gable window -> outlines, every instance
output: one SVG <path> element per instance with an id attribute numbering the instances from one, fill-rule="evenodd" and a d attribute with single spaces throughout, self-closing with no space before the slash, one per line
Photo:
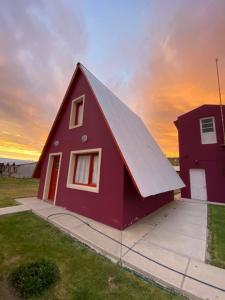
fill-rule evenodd
<path id="1" fill-rule="evenodd" d="M 101 153 L 101 149 L 90 149 L 92 150 L 73 151 L 71 152 L 69 170 L 67 182 L 67 187 L 77 189 L 85 190 L 89 191 L 98 192 L 99 188 L 100 168 Z"/>
<path id="2" fill-rule="evenodd" d="M 83 124 L 83 120 L 84 104 L 84 100 L 85 96 L 83 95 L 73 100 L 71 106 L 70 118 L 69 129 L 70 129 L 82 126 Z"/>
<path id="3" fill-rule="evenodd" d="M 217 143 L 216 129 L 215 126 L 215 118 L 213 117 L 209 117 L 205 118 L 201 118 L 200 121 L 201 139 L 201 143 L 204 144 L 212 144 Z"/>

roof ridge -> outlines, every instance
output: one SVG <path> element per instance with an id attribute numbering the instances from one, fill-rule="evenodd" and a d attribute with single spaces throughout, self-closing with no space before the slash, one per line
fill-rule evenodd
<path id="1" fill-rule="evenodd" d="M 132 113 L 138 118 L 142 121 L 141 117 L 136 113 L 125 103 L 109 88 L 108 88 L 106 84 L 104 83 L 93 74 L 90 70 L 85 67 L 82 63 L 78 62 L 77 65 L 77 66 L 81 66 L 82 67 L 88 72 L 101 84 L 118 100 L 119 101 Z"/>
<path id="2" fill-rule="evenodd" d="M 184 112 L 178 116 L 177 115 L 177 120 L 182 117 L 189 114 L 202 108 L 208 106 L 218 107 L 219 109 L 220 105 L 219 103 L 217 104 L 212 104 L 204 103 L 206 104 L 202 104 L 196 107 Z M 225 108 L 225 104 L 222 104 L 222 107 Z"/>

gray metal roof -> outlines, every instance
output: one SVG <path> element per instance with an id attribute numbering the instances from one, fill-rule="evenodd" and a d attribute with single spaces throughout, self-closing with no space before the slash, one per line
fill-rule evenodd
<path id="1" fill-rule="evenodd" d="M 180 178 L 176 173 L 168 160 L 164 155 L 159 147 L 149 132 L 140 118 L 133 112 L 120 100 L 102 83 L 91 73 L 84 66 L 80 65 L 95 95 L 114 137 L 132 177 L 142 197 L 146 197 L 157 194 L 177 189 L 184 187 L 184 184 Z"/>

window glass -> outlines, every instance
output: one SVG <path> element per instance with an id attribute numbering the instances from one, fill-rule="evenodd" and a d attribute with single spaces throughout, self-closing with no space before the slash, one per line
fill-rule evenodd
<path id="1" fill-rule="evenodd" d="M 93 170 L 92 177 L 92 181 L 91 183 L 95 185 L 97 184 L 98 167 L 98 162 L 99 158 L 98 155 L 94 155 L 93 162 Z"/>
<path id="2" fill-rule="evenodd" d="M 206 118 L 201 120 L 202 130 L 203 134 L 205 132 L 214 132 L 214 125 L 213 118 Z"/>
<path id="3" fill-rule="evenodd" d="M 85 154 L 74 154 L 74 166 L 73 183 L 75 184 L 86 185 L 95 186 L 97 185 L 98 177 L 98 172 L 99 154 L 97 153 L 90 153 Z"/>
<path id="4" fill-rule="evenodd" d="M 85 97 L 85 96 L 84 95 L 74 99 L 71 103 L 71 107 L 69 123 L 69 129 L 72 129 L 77 127 L 82 126 L 83 122 L 84 103 Z"/>
<path id="5" fill-rule="evenodd" d="M 75 183 L 82 184 L 88 184 L 89 174 L 90 159 L 90 155 L 77 155 L 75 163 Z"/>
<path id="6" fill-rule="evenodd" d="M 75 115 L 75 124 L 73 125 L 81 125 L 82 123 L 83 107 L 83 102 L 78 102 L 77 104 L 76 102 Z"/>
<path id="7" fill-rule="evenodd" d="M 200 119 L 200 125 L 201 139 L 201 143 L 204 144 L 213 144 L 217 143 L 217 138 L 216 134 L 215 121 L 214 117 L 208 117 Z"/>

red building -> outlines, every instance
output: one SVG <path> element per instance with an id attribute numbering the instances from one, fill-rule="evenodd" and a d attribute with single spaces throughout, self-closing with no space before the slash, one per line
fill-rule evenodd
<path id="1" fill-rule="evenodd" d="M 40 178 L 38 194 L 39 199 L 51 201 L 55 204 L 119 229 L 123 229 L 173 199 L 173 190 L 183 186 L 182 182 L 145 127 L 141 119 L 124 104 L 105 86 L 91 73 L 83 66 L 78 63 L 64 98 L 49 135 L 34 173 L 34 177 Z"/>
<path id="2" fill-rule="evenodd" d="M 175 124 L 178 130 L 180 159 L 180 175 L 186 186 L 181 193 L 182 197 L 219 202 L 225 202 L 225 145 L 224 147 L 221 113 L 219 105 L 204 105 L 180 116 L 175 122 Z M 225 108 L 223 105 L 223 114 L 225 119 Z"/>

